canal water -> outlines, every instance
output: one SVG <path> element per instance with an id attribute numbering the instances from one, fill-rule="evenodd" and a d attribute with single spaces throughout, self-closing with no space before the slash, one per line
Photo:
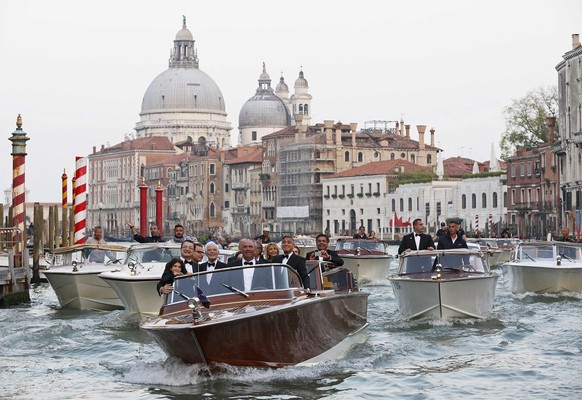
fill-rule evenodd
<path id="1" fill-rule="evenodd" d="M 106 312 L 90 312 L 62 310 L 52 289 L 46 284 L 31 290 L 31 303 L 0 310 L 0 398 L 23 399 L 183 399 L 192 398 L 215 399 L 449 399 L 464 398 L 487 399 L 582 399 L 582 295 L 514 295 L 508 292 L 502 276 L 498 283 L 493 316 L 486 320 L 461 320 L 445 322 L 425 320 L 403 321 L 399 317 L 390 284 L 363 287 L 370 295 L 368 341 L 351 350 L 347 358 L 311 367 L 293 367 L 276 370 L 253 368 L 227 367 L 211 371 L 204 367 L 187 365 L 166 357 L 153 340 L 138 329 L 139 321 L 122 311 Z"/>

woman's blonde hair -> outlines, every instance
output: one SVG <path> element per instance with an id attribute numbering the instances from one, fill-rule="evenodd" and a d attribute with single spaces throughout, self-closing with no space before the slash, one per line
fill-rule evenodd
<path id="1" fill-rule="evenodd" d="M 279 252 L 279 248 L 276 243 L 272 243 L 271 241 L 266 247 L 264 256 L 265 260 L 271 260 L 271 256 L 269 254 L 269 250 L 273 247 L 277 249 L 277 255 Z"/>

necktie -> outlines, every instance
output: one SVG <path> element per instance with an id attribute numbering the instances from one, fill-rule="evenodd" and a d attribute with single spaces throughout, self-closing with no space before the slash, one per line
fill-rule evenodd
<path id="1" fill-rule="evenodd" d="M 213 263 L 209 263 L 208 262 L 207 267 L 211 267 L 214 268 L 215 264 Z"/>
<path id="2" fill-rule="evenodd" d="M 416 237 L 420 237 L 422 235 L 420 234 L 415 234 Z"/>
<path id="3" fill-rule="evenodd" d="M 254 264 L 250 261 L 246 261 L 245 260 L 244 265 L 252 265 Z"/>

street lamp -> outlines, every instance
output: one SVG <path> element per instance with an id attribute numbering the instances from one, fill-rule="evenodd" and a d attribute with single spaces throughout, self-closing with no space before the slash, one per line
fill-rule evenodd
<path id="1" fill-rule="evenodd" d="M 100 202 L 98 203 L 99 213 L 98 218 L 99 226 L 103 227 L 102 226 L 102 210 L 104 206 L 102 202 Z"/>

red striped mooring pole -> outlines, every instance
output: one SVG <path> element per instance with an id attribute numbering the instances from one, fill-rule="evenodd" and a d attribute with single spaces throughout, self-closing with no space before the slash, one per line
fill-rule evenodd
<path id="1" fill-rule="evenodd" d="M 155 188 L 156 196 L 156 223 L 160 232 L 160 236 L 163 231 L 162 222 L 163 221 L 162 216 L 162 196 L 163 190 L 161 186 L 160 181 L 158 181 L 158 185 L 156 189 Z"/>
<path id="2" fill-rule="evenodd" d="M 12 143 L 13 169 L 12 197 L 13 217 L 13 224 L 17 229 L 14 234 L 14 267 L 23 267 L 23 253 L 25 246 L 25 176 L 26 141 L 29 140 L 22 128 L 22 119 L 19 113 L 16 124 L 17 128 L 9 139 Z"/>
<path id="3" fill-rule="evenodd" d="M 86 162 L 86 158 L 76 156 L 76 164 L 74 192 L 74 244 L 83 244 L 85 241 L 86 213 L 86 175 L 87 169 Z"/>
<path id="4" fill-rule="evenodd" d="M 145 179 L 146 178 L 142 177 L 142 182 L 139 187 L 140 193 L 140 232 L 142 236 L 147 236 L 148 229 L 147 208 L 147 191 L 148 187 L 145 183 Z"/>

